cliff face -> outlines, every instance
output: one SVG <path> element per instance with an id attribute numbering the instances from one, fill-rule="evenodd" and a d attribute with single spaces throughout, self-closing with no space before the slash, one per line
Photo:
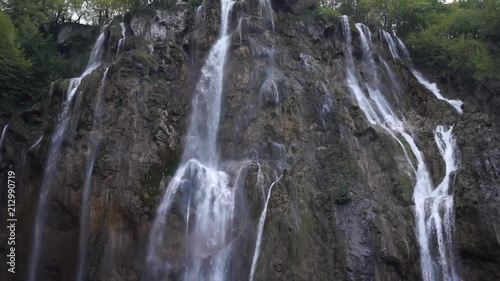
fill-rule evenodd
<path id="1" fill-rule="evenodd" d="M 269 189 L 273 183 L 254 280 L 421 280 L 412 196 L 415 179 L 403 150 L 384 130 L 369 123 L 347 89 L 345 78 L 345 39 L 339 19 L 316 19 L 313 24 L 305 24 L 306 16 L 291 14 L 316 3 L 277 1 L 272 2 L 275 13 L 270 14 L 255 2 L 234 5 L 230 26 L 233 36 L 225 68 L 223 110 L 218 141 L 220 156 L 238 188 L 239 205 L 234 230 L 234 246 L 227 280 L 247 280 L 250 273 L 260 218 Z M 207 1 L 198 9 L 183 3 L 171 10 L 125 15 L 126 38 L 118 48 L 121 37 L 120 18 L 113 20 L 105 30 L 104 62 L 100 68 L 84 78 L 75 98 L 69 128 L 58 159 L 42 247 L 38 280 L 73 280 L 76 274 L 80 219 L 86 159 L 92 150 L 98 149 L 92 177 L 85 280 L 139 280 L 143 276 L 150 228 L 156 209 L 181 158 L 193 91 L 208 51 L 216 38 L 220 19 L 218 1 Z M 398 98 L 401 111 L 425 156 L 435 184 L 444 176 L 444 166 L 433 137 L 436 125 L 453 125 L 462 163 L 454 178 L 457 266 L 464 280 L 492 280 L 500 277 L 500 200 L 498 196 L 500 185 L 499 117 L 482 98 L 487 89 L 479 88 L 474 92 L 440 83 L 447 96 L 464 100 L 464 115 L 457 115 L 448 104 L 437 99 L 419 83 L 403 63 L 392 59 L 383 39 L 374 40 L 377 49 L 385 56 L 400 83 L 401 94 Z M 54 82 L 50 95 L 44 102 L 14 116 L 10 122 L 2 148 L 2 176 L 9 170 L 18 171 L 18 268 L 28 268 L 36 206 L 51 138 L 69 81 Z M 182 249 L 185 226 L 180 205 L 172 211 L 168 221 L 172 246 Z M 183 253 L 173 253 L 168 257 L 178 265 L 163 280 L 182 280 Z M 99 131 L 92 129 L 97 101 L 103 112 Z M 359 34 L 353 31 L 354 57 L 360 60 Z M 14 280 L 26 280 L 27 271 L 17 272 Z M 92 134 L 99 134 L 102 139 L 96 148 L 92 141 Z M 43 135 L 41 143 L 28 150 Z M 2 184 L 2 204 L 6 193 Z"/>

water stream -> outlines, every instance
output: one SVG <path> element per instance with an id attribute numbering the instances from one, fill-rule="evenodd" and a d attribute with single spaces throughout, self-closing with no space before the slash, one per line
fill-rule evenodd
<path id="1" fill-rule="evenodd" d="M 165 193 L 157 210 L 150 234 L 146 264 L 147 279 L 152 280 L 162 280 L 175 271 L 186 280 L 226 280 L 231 249 L 230 231 L 233 219 L 234 205 L 234 191 L 229 182 L 229 174 L 219 169 L 219 155 L 217 145 L 223 89 L 224 67 L 232 36 L 228 33 L 229 23 L 229 17 L 234 1 L 228 0 L 221 0 L 221 23 L 219 37 L 212 47 L 204 64 L 192 101 L 192 111 L 188 128 L 185 146 L 181 162 Z M 182 220 L 189 224 L 185 237 L 184 251 L 177 248 L 171 249 L 167 248 L 170 212 L 174 206 L 181 211 Z M 181 262 L 169 256 L 169 250 L 186 253 Z M 185 216 L 189 210 L 189 217 Z"/>
<path id="2" fill-rule="evenodd" d="M 9 124 L 6 124 L 3 129 L 2 132 L 0 139 L 0 161 L 2 158 L 2 148 L 5 137 Z"/>
<path id="3" fill-rule="evenodd" d="M 97 94 L 94 115 L 93 127 L 90 135 L 89 150 L 86 161 L 84 177 L 84 182 L 82 190 L 82 197 L 80 218 L 79 239 L 79 243 L 78 266 L 76 278 L 77 281 L 83 281 L 85 274 L 85 265 L 87 249 L 89 211 L 90 201 L 92 190 L 92 175 L 99 145 L 101 139 L 100 132 L 101 98 L 100 98 L 104 89 L 109 68 L 106 68 L 103 75 Z"/>
<path id="4" fill-rule="evenodd" d="M 439 89 L 436 84 L 429 81 L 415 68 L 413 64 L 409 53 L 404 43 L 400 38 L 396 37 L 399 46 L 402 51 L 403 57 L 405 61 L 411 70 L 414 76 L 416 77 L 420 84 L 433 93 L 437 98 L 446 102 L 453 106 L 457 113 L 462 114 L 463 112 L 462 107 L 463 103 L 461 100 L 455 99 L 451 100 L 444 97 Z M 395 44 L 391 36 L 385 39 L 389 40 L 393 42 L 388 44 Z M 395 58 L 399 58 L 399 56 L 395 56 Z M 396 52 L 397 55 L 397 49 Z"/>
<path id="5" fill-rule="evenodd" d="M 267 214 L 268 206 L 270 199 L 272 190 L 275 184 L 281 179 L 283 175 L 280 175 L 271 185 L 269 188 L 266 200 L 259 220 L 258 227 L 258 233 L 257 237 L 256 244 L 253 255 L 251 268 L 249 276 L 249 281 L 253 281 L 255 272 L 257 267 L 258 260 L 260 252 L 261 245 L 263 232 Z M 260 173 L 260 168 L 259 171 Z"/>
<path id="6" fill-rule="evenodd" d="M 348 18 L 344 15 L 342 19 L 346 41 L 346 74 L 348 87 L 367 119 L 371 124 L 380 126 L 399 143 L 405 153 L 406 159 L 412 164 L 404 146 L 398 136 L 402 137 L 408 144 L 411 151 L 417 160 L 417 167 L 414 167 L 416 182 L 414 189 L 414 198 L 417 223 L 417 233 L 420 249 L 420 257 L 423 280 L 428 281 L 434 280 L 453 281 L 460 280 L 454 268 L 452 243 L 453 211 L 453 196 L 449 193 L 450 179 L 451 175 L 457 168 L 455 153 L 456 149 L 451 129 L 447 129 L 443 126 L 438 126 L 435 133 L 435 137 L 441 154 L 446 164 L 446 174 L 442 183 L 435 189 L 429 172 L 426 166 L 423 154 L 415 142 L 412 136 L 407 132 L 405 123 L 386 99 L 382 83 L 378 78 L 379 70 L 374 59 L 375 54 L 371 46 L 371 34 L 368 28 L 361 24 L 356 24 L 360 37 L 363 55 L 363 71 L 365 79 L 364 83 L 360 82 L 356 76 L 357 71 L 352 54 L 352 43 L 351 32 Z M 380 62 L 391 79 L 392 84 L 395 80 L 392 72 L 382 57 L 378 56 Z M 437 245 L 437 251 L 433 251 L 435 245 Z M 384 35 L 388 42 L 388 37 Z M 389 42 L 389 46 L 393 45 Z"/>
<path id="7" fill-rule="evenodd" d="M 41 243 L 43 239 L 43 226 L 45 225 L 47 217 L 47 208 L 48 202 L 54 182 L 54 177 L 56 170 L 57 161 L 62 143 L 63 143 L 68 124 L 71 118 L 73 99 L 83 78 L 91 73 L 95 69 L 100 66 L 105 36 L 104 35 L 105 26 L 96 41 L 91 53 L 89 61 L 81 76 L 71 79 L 68 87 L 65 101 L 63 102 L 62 109 L 58 117 L 57 123 L 54 130 L 44 170 L 42 183 L 40 189 L 40 193 L 35 215 L 35 220 L 33 240 L 28 271 L 28 281 L 35 281 L 38 277 L 38 266 L 40 257 Z"/>
<path id="8" fill-rule="evenodd" d="M 118 54 L 122 52 L 123 50 L 123 46 L 125 42 L 126 38 L 126 27 L 124 22 L 122 22 L 119 24 L 121 28 L 121 33 L 122 37 L 118 42 L 117 52 Z"/>

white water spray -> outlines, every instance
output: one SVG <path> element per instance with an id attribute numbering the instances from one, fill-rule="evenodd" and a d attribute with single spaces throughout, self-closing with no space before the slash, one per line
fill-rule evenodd
<path id="1" fill-rule="evenodd" d="M 219 37 L 211 49 L 202 70 L 192 102 L 192 112 L 188 129 L 186 144 L 180 166 L 170 182 L 157 210 L 156 215 L 150 234 L 146 263 L 147 267 L 146 271 L 149 279 L 162 280 L 173 270 L 180 267 L 183 272 L 184 280 L 213 280 L 222 281 L 226 279 L 231 248 L 230 233 L 234 210 L 234 190 L 229 184 L 229 177 L 226 172 L 218 170 L 219 160 L 217 144 L 223 89 L 224 67 L 230 43 L 230 36 L 228 32 L 229 17 L 234 1 L 228 0 L 221 0 L 221 24 Z M 165 244 L 168 240 L 168 216 L 174 204 L 183 210 L 182 202 L 178 202 L 182 197 L 188 202 L 189 210 L 189 227 L 187 231 L 185 248 L 186 255 L 183 259 L 183 266 L 179 265 L 168 257 L 169 251 Z M 188 218 L 183 213 L 182 218 L 187 224 Z M 179 253 L 179 248 L 173 250 Z"/>

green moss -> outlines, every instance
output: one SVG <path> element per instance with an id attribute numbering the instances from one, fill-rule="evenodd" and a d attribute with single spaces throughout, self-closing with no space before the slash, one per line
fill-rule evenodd
<path id="1" fill-rule="evenodd" d="M 157 198 L 161 197 L 161 192 L 162 188 L 160 184 L 165 177 L 173 175 L 178 165 L 179 161 L 179 157 L 176 155 L 162 155 L 161 162 L 157 163 L 149 163 L 146 172 L 142 175 L 140 179 L 141 187 L 139 196 L 144 205 L 150 209 L 148 210 L 154 210 L 156 207 Z"/>
<path id="2" fill-rule="evenodd" d="M 467 268 L 478 271 L 484 274 L 484 277 L 488 280 L 495 280 L 495 272 L 493 264 L 486 261 L 476 259 L 472 258 L 466 258 L 462 260 L 462 264 Z"/>
<path id="3" fill-rule="evenodd" d="M 92 89 L 90 90 L 98 89 L 100 85 L 102 79 L 103 73 L 102 71 L 94 71 L 89 74 L 90 75 L 85 76 L 85 77 L 82 82 L 82 86 L 86 88 L 84 89 Z"/>
<path id="4" fill-rule="evenodd" d="M 70 83 L 70 79 L 59 79 L 54 82 L 53 91 L 54 92 L 61 92 L 66 93 L 66 92 L 68 88 Z"/>
<path id="5" fill-rule="evenodd" d="M 335 192 L 334 198 L 334 202 L 339 205 L 345 205 L 349 203 L 352 200 L 351 195 L 350 187 L 346 184 L 341 184 L 337 189 Z"/>
<path id="6" fill-rule="evenodd" d="M 140 196 L 141 201 L 150 209 L 148 210 L 154 210 L 155 200 L 157 198 L 161 195 L 161 189 L 160 184 L 164 176 L 164 171 L 163 166 L 159 163 L 151 163 L 149 167 L 145 173 L 144 173 L 140 179 L 141 187 L 142 187 L 141 191 Z"/>
<path id="7" fill-rule="evenodd" d="M 317 10 L 316 12 L 317 16 L 316 19 L 322 19 L 328 22 L 340 22 L 341 17 L 341 13 L 336 10 L 334 10 L 324 6 L 320 6 Z"/>
<path id="8" fill-rule="evenodd" d="M 333 171 L 337 173 L 338 175 L 343 177 L 347 180 L 348 179 L 356 179 L 360 173 L 359 168 L 356 163 L 352 158 L 350 154 L 348 149 L 344 147 L 341 143 L 330 147 L 326 152 L 329 158 L 333 160 L 331 162 Z M 339 161 L 340 158 L 343 161 Z"/>
<path id="9" fill-rule="evenodd" d="M 378 134 L 376 143 L 374 148 L 377 161 L 381 167 L 382 171 L 386 171 L 390 170 L 395 167 L 395 162 L 393 157 L 396 153 L 395 149 L 398 145 L 391 136 L 384 133 Z"/>
<path id="10" fill-rule="evenodd" d="M 404 147 L 407 154 L 411 161 L 413 166 L 416 167 L 418 166 L 418 161 L 409 144 L 402 136 L 398 135 L 398 139 L 400 140 Z"/>
<path id="11" fill-rule="evenodd" d="M 395 188 L 396 188 L 395 193 L 400 199 L 405 201 L 408 202 L 412 202 L 413 192 L 413 182 L 409 175 L 404 174 L 400 174 L 397 180 L 396 179 Z"/>
<path id="12" fill-rule="evenodd" d="M 332 173 L 333 197 L 334 204 L 345 205 L 352 201 L 353 197 L 352 187 L 353 187 L 358 183 L 361 173 L 357 164 L 350 154 L 348 150 L 343 143 L 339 143 L 326 150 L 326 159 L 332 159 L 329 163 L 330 171 Z"/>
<path id="13" fill-rule="evenodd" d="M 298 21 L 302 22 L 306 25 L 311 25 L 314 23 L 316 14 L 317 14 L 317 10 L 311 10 L 307 9 L 299 15 L 295 17 L 295 20 Z"/>
<path id="14" fill-rule="evenodd" d="M 170 175 L 170 176 L 174 175 L 174 174 L 178 167 L 180 161 L 180 157 L 177 155 L 171 155 L 169 156 L 165 155 L 163 156 L 162 157 L 163 167 L 165 171 L 166 175 Z"/>
<path id="15" fill-rule="evenodd" d="M 155 56 L 151 54 L 146 50 L 140 50 L 136 49 L 132 51 L 132 60 L 141 64 L 144 66 L 144 72 L 142 73 L 145 77 L 149 75 L 149 69 L 153 69 L 155 66 Z"/>

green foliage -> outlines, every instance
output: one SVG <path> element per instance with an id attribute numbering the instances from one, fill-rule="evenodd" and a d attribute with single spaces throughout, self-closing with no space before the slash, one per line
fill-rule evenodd
<path id="1" fill-rule="evenodd" d="M 25 18 L 22 22 L 19 23 L 17 41 L 22 50 L 25 55 L 32 63 L 31 74 L 35 79 L 31 83 L 36 91 L 46 91 L 49 83 L 59 77 L 64 68 L 64 64 L 50 35 L 44 36 L 38 29 L 29 19 Z M 36 92 L 31 95 L 35 97 L 40 95 L 40 92 Z"/>
<path id="2" fill-rule="evenodd" d="M 428 26 L 420 31 L 409 35 L 407 42 L 416 55 L 423 61 L 443 67 L 450 67 L 465 78 L 472 78 L 478 80 L 493 78 L 499 79 L 500 75 L 495 70 L 495 64 L 500 62 L 500 54 L 497 44 L 500 34 L 500 1 L 486 1 L 481 5 L 476 1 L 468 0 L 448 5 L 446 12 L 430 16 Z"/>
<path id="3" fill-rule="evenodd" d="M 203 0 L 188 0 L 188 3 L 191 7 L 196 8 L 200 6 L 203 2 Z"/>
<path id="4" fill-rule="evenodd" d="M 313 24 L 315 20 L 316 12 L 315 10 L 310 10 L 308 9 L 299 14 L 296 18 L 297 21 L 300 21 L 307 25 L 311 25 Z"/>
<path id="5" fill-rule="evenodd" d="M 318 8 L 317 13 L 317 17 L 324 19 L 322 20 L 331 21 L 339 21 L 341 16 L 341 14 L 339 11 L 329 8 L 325 6 L 322 6 Z"/>
<path id="6" fill-rule="evenodd" d="M 57 52 L 54 44 L 50 36 L 45 36 L 31 20 L 28 16 L 18 17 L 15 23 L 8 14 L 0 11 L 0 43 L 2 47 L 0 51 L 0 95 L 3 101 L 5 101 L 2 105 L 2 114 L 9 115 L 17 111 L 28 107 L 35 102 L 39 100 L 41 96 L 45 94 L 51 81 L 59 77 L 64 67 L 64 63 Z"/>
<path id="7" fill-rule="evenodd" d="M 449 67 L 464 78 L 477 80 L 490 79 L 500 79 L 500 73 L 494 69 L 500 61 L 500 47 L 498 43 L 500 39 L 500 0 L 459 0 L 449 4 L 436 0 L 330 0 L 323 2 L 322 9 L 329 8 L 336 11 L 340 14 L 347 14 L 354 22 L 362 22 L 370 26 L 379 27 L 392 32 L 405 39 L 412 53 L 417 54 L 416 59 L 442 68 Z"/>
<path id="8" fill-rule="evenodd" d="M 348 185 L 344 184 L 343 184 L 339 186 L 338 187 L 334 196 L 334 200 L 335 204 L 341 205 L 345 205 L 349 203 L 352 200 L 351 195 L 350 189 Z"/>
<path id="9" fill-rule="evenodd" d="M 16 43 L 16 32 L 13 24 L 9 16 L 0 10 L 0 46 L 2 46 L 0 49 L 0 99 L 3 101 L 1 107 L 3 113 L 9 113 L 16 109 L 15 107 L 28 97 L 30 92 L 26 87 L 26 83 L 29 81 L 32 64 L 26 58 Z M 17 105 L 15 106 L 8 106 L 10 105 Z"/>

